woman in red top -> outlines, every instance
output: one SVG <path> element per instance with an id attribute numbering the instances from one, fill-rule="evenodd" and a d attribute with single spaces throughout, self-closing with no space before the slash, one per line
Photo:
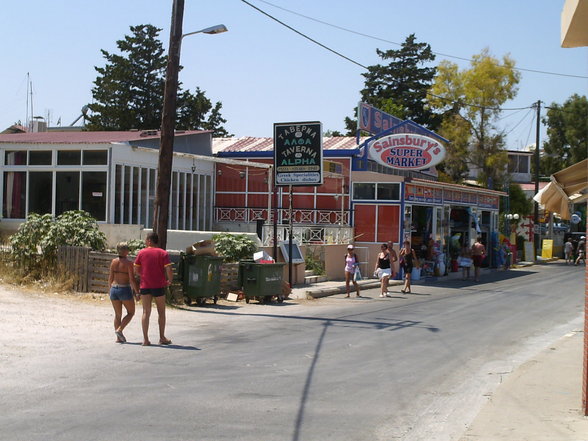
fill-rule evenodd
<path id="1" fill-rule="evenodd" d="M 158 319 L 160 338 L 159 343 L 163 345 L 171 344 L 171 341 L 165 337 L 165 327 L 166 323 L 165 306 L 165 288 L 170 285 L 173 278 L 172 265 L 167 251 L 157 247 L 158 241 L 158 235 L 154 232 L 148 234 L 145 240 L 147 247 L 139 251 L 134 263 L 135 270 L 135 274 L 140 277 L 140 290 L 139 295 L 141 296 L 143 309 L 142 320 L 142 327 L 144 339 L 143 345 L 147 346 L 151 344 L 148 337 L 149 322 L 152 306 L 152 300 L 154 297 L 158 313 Z"/>

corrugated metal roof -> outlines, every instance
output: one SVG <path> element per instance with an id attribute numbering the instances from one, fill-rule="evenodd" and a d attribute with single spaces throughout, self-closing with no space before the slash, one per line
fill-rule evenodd
<path id="1" fill-rule="evenodd" d="M 273 138 L 269 137 L 235 137 L 231 138 L 213 138 L 213 144 L 212 146 L 213 154 L 239 152 L 269 152 L 273 151 Z M 323 150 L 353 150 L 358 148 L 355 137 L 323 137 Z M 361 138 L 362 141 L 368 138 Z"/>
<path id="2" fill-rule="evenodd" d="M 82 132 L 45 132 L 29 133 L 7 134 L 0 134 L 0 143 L 5 143 L 44 144 L 100 144 L 118 142 L 127 142 L 131 143 L 138 140 L 160 138 L 160 131 L 84 131 Z M 183 132 L 176 132 L 176 137 L 209 132 L 207 131 L 185 131 Z"/>

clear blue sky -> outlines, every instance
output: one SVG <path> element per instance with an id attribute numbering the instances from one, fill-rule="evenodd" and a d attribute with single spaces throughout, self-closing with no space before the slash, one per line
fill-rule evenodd
<path id="1" fill-rule="evenodd" d="M 351 115 L 363 85 L 362 68 L 323 49 L 264 16 L 239 0 L 185 1 L 184 33 L 221 23 L 229 27 L 229 32 L 217 35 L 198 34 L 184 39 L 180 61 L 184 68 L 179 77 L 185 88 L 193 89 L 198 85 L 212 101 L 222 101 L 227 130 L 237 136 L 272 136 L 273 122 L 321 120 L 325 130 L 344 130 L 344 118 Z M 34 114 L 46 117 L 49 111 L 51 125 L 59 119 L 67 126 L 79 116 L 81 107 L 92 100 L 91 89 L 97 74 L 93 67 L 105 65 L 100 49 L 117 52 L 115 42 L 130 33 L 129 25 L 152 24 L 163 29 L 160 36 L 167 50 L 172 0 L 101 0 L 97 2 L 75 2 L 63 0 L 24 0 L 20 2 L 4 2 L 0 16 L 0 47 L 3 57 L 0 84 L 0 129 L 26 117 L 27 71 L 33 84 Z M 564 0 L 503 0 L 483 1 L 461 0 L 424 0 L 411 2 L 396 0 L 269 0 L 274 4 L 328 23 L 401 44 L 410 33 L 415 33 L 418 41 L 429 43 L 435 52 L 467 58 L 487 47 L 498 58 L 509 52 L 521 68 L 588 76 L 588 48 L 564 49 L 560 47 L 560 15 Z M 343 31 L 276 8 L 258 0 L 248 1 L 302 32 L 363 65 L 380 63 L 376 50 L 399 49 L 397 45 Z M 504 107 L 526 107 L 537 101 L 562 103 L 573 93 L 586 95 L 588 79 L 523 72 L 517 98 L 507 103 Z M 509 148 L 518 148 L 535 140 L 533 111 L 505 112 L 500 123 L 509 133 Z M 464 69 L 468 62 L 449 58 Z M 438 54 L 436 62 L 447 58 Z"/>

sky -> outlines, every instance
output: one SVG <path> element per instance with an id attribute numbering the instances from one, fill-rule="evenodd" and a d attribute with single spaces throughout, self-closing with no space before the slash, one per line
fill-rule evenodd
<path id="1" fill-rule="evenodd" d="M 429 43 L 436 54 L 436 63 L 446 58 L 465 70 L 470 63 L 449 56 L 469 59 L 487 47 L 496 58 L 509 53 L 519 68 L 579 76 L 583 78 L 523 71 L 517 96 L 502 106 L 510 109 L 528 107 L 541 99 L 543 105 L 562 104 L 574 93 L 586 95 L 588 88 L 588 48 L 560 48 L 560 15 L 565 0 L 422 0 L 409 2 L 397 0 L 267 0 L 247 0 L 252 4 L 313 39 L 364 66 L 382 63 L 375 50 L 398 49 L 409 34 L 415 33 L 417 41 Z M 221 101 L 226 130 L 235 136 L 272 136 L 273 124 L 277 122 L 321 121 L 325 130 L 345 131 L 344 118 L 352 115 L 364 84 L 363 68 L 311 42 L 259 12 L 240 0 L 185 0 L 183 32 L 187 33 L 223 23 L 230 31 L 216 35 L 198 34 L 184 38 L 182 43 L 180 80 L 186 90 L 200 87 L 213 102 Z M 92 100 L 91 90 L 97 75 L 95 68 L 106 65 L 101 49 L 118 54 L 116 42 L 131 34 L 130 25 L 151 24 L 162 29 L 160 37 L 167 51 L 171 19 L 172 0 L 101 0 L 97 2 L 78 2 L 62 0 L 22 0 L 3 4 L 0 19 L 0 50 L 3 55 L 0 82 L 0 130 L 27 118 L 27 83 L 30 78 L 34 116 L 43 116 L 52 125 L 70 125 L 81 113 L 81 108 Z M 518 149 L 535 142 L 535 109 L 504 111 L 497 125 L 508 133 L 508 149 Z M 542 127 L 541 142 L 546 138 Z"/>

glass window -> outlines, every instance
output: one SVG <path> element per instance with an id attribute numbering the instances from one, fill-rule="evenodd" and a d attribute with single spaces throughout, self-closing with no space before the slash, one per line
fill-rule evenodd
<path id="1" fill-rule="evenodd" d="M 199 199 L 198 222 L 198 230 L 203 231 L 206 229 L 205 224 L 206 210 L 205 206 L 206 202 L 206 192 L 209 190 L 206 186 L 205 175 L 199 175 Z"/>
<path id="2" fill-rule="evenodd" d="M 107 173 L 105 172 L 82 172 L 82 209 L 86 211 L 98 221 L 106 221 L 106 201 Z"/>
<path id="3" fill-rule="evenodd" d="M 168 220 L 169 229 L 178 229 L 178 221 L 177 223 L 178 215 L 178 203 L 179 189 L 178 172 L 172 172 L 172 179 L 171 186 L 172 186 L 170 195 L 171 209 L 171 214 Z"/>
<path id="4" fill-rule="evenodd" d="M 146 226 L 148 215 L 148 169 L 142 167 L 141 172 L 141 216 L 138 222 L 143 225 Z"/>
<path id="5" fill-rule="evenodd" d="M 131 183 L 131 167 L 125 166 L 124 169 L 124 178 L 123 195 L 123 199 L 122 218 L 121 223 L 126 224 L 131 224 L 130 217 L 130 205 Z"/>
<path id="6" fill-rule="evenodd" d="M 377 200 L 391 200 L 396 201 L 400 199 L 400 183 L 377 183 Z"/>
<path id="7" fill-rule="evenodd" d="M 370 200 L 375 200 L 375 183 L 353 183 L 353 199 Z"/>
<path id="8" fill-rule="evenodd" d="M 185 185 L 186 173 L 179 173 L 179 193 L 178 216 L 178 229 L 184 230 L 186 229 L 185 222 Z"/>
<path id="9" fill-rule="evenodd" d="M 156 180 L 156 169 L 149 169 L 149 200 L 148 217 L 146 225 L 149 228 L 151 228 L 153 224 L 154 202 L 155 198 Z"/>
<path id="10" fill-rule="evenodd" d="M 108 150 L 83 150 L 83 165 L 107 165 L 108 161 Z"/>
<path id="11" fill-rule="evenodd" d="M 29 200 L 28 213 L 32 213 L 43 214 L 52 213 L 52 192 L 53 172 L 29 172 Z"/>
<path id="12" fill-rule="evenodd" d="M 24 219 L 26 216 L 25 210 L 26 194 L 26 172 L 4 172 L 4 183 L 3 218 Z"/>
<path id="13" fill-rule="evenodd" d="M 5 151 L 5 165 L 27 165 L 27 151 Z"/>
<path id="14" fill-rule="evenodd" d="M 34 151 L 30 150 L 29 153 L 29 165 L 52 165 L 52 151 Z"/>
<path id="15" fill-rule="evenodd" d="M 61 150 L 63 151 L 58 151 L 57 162 L 58 165 L 80 165 L 81 159 L 81 151 L 71 150 Z"/>
<path id="16" fill-rule="evenodd" d="M 56 172 L 56 210 L 55 215 L 58 216 L 67 211 L 79 209 L 79 187 L 80 171 L 68 171 L 66 172 Z"/>
<path id="17" fill-rule="evenodd" d="M 198 218 L 199 208 L 199 190 L 200 186 L 199 181 L 199 175 L 194 175 L 193 173 L 192 177 L 193 181 L 192 202 L 192 230 L 198 230 L 199 228 Z"/>
<path id="18" fill-rule="evenodd" d="M 115 174 L 115 182 L 114 197 L 115 195 L 114 210 L 115 215 L 114 217 L 114 221 L 117 225 L 122 223 L 122 210 L 121 206 L 122 194 L 122 177 L 123 179 L 122 170 L 122 165 L 116 165 Z"/>
<path id="19" fill-rule="evenodd" d="M 132 217 L 130 221 L 131 224 L 140 224 L 140 212 L 139 214 L 140 196 L 139 192 L 140 188 L 139 186 L 140 174 L 140 167 L 133 167 L 133 179 L 132 210 Z"/>
<path id="20" fill-rule="evenodd" d="M 206 199 L 204 212 L 205 224 L 205 231 L 211 231 L 211 216 L 212 200 L 212 196 L 211 175 L 205 176 L 206 186 Z"/>
<path id="21" fill-rule="evenodd" d="M 529 159 L 531 159 L 527 156 L 520 156 L 519 159 L 519 173 L 529 173 Z"/>
<path id="22" fill-rule="evenodd" d="M 185 217 L 186 215 L 186 230 L 193 230 L 193 221 L 192 223 L 193 215 L 193 207 L 192 200 L 193 196 L 192 193 L 193 189 L 192 188 L 193 174 L 187 174 L 186 179 L 186 206 L 185 208 L 186 212 Z"/>

